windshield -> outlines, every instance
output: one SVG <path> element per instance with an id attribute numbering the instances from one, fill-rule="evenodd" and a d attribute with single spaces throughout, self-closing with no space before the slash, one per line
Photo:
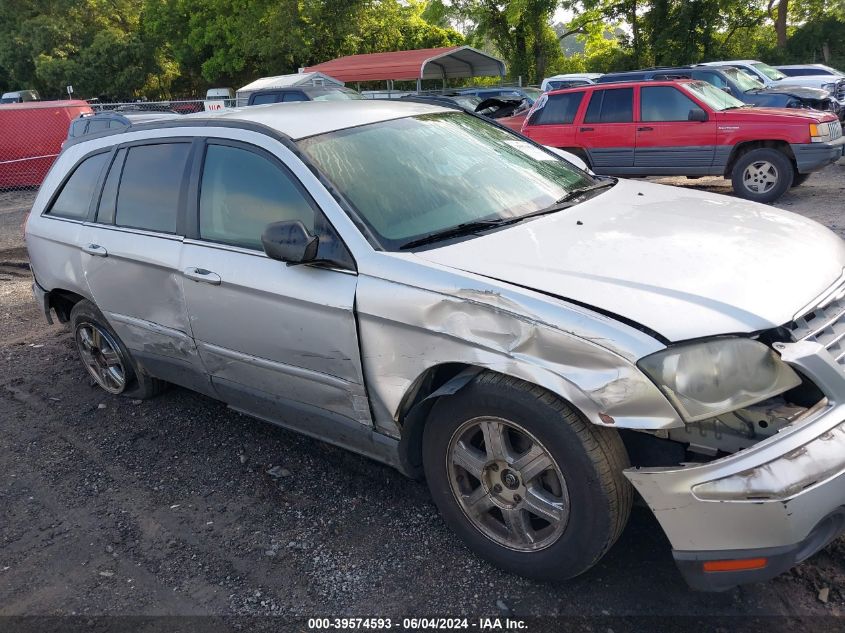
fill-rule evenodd
<path id="1" fill-rule="evenodd" d="M 569 191 L 596 183 L 591 177 L 549 152 L 504 129 L 462 112 L 451 112 L 416 116 L 345 129 L 301 140 L 298 145 L 353 206 L 385 249 L 396 250 L 405 243 L 468 222 L 514 218 L 544 209 L 564 197 Z"/>
<path id="2" fill-rule="evenodd" d="M 737 84 L 740 89 L 744 92 L 761 89 L 765 87 L 757 78 L 737 68 L 725 68 L 721 70 L 733 81 Z"/>
<path id="3" fill-rule="evenodd" d="M 708 83 L 701 81 L 694 81 L 685 84 L 686 88 L 695 96 L 714 110 L 719 111 L 725 110 L 731 108 L 736 108 L 744 106 L 745 104 L 724 91 L 715 87 Z"/>
<path id="4" fill-rule="evenodd" d="M 767 64 L 760 62 L 756 62 L 751 65 L 760 72 L 767 77 L 772 80 L 778 80 L 782 79 L 786 77 L 786 75 L 773 67 Z"/>

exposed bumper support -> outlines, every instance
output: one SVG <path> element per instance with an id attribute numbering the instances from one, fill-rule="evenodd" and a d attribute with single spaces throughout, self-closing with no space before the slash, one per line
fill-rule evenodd
<path id="1" fill-rule="evenodd" d="M 779 346 L 782 358 L 813 380 L 825 393 L 827 400 L 772 437 L 733 455 L 704 464 L 684 467 L 630 469 L 624 472 L 651 508 L 670 540 L 681 570 L 692 586 L 709 589 L 724 589 L 739 583 L 761 580 L 778 574 L 815 552 L 842 531 L 845 521 L 841 516 L 845 505 L 845 379 L 843 369 L 821 345 L 806 341 Z M 765 566 L 754 570 L 711 572 L 704 576 L 703 561 L 745 559 L 754 557 L 767 558 Z"/>
<path id="2" fill-rule="evenodd" d="M 843 136 L 829 143 L 790 144 L 796 159 L 797 168 L 799 173 L 808 173 L 819 170 L 832 163 L 840 159 L 843 155 L 843 148 L 845 148 L 845 136 Z"/>

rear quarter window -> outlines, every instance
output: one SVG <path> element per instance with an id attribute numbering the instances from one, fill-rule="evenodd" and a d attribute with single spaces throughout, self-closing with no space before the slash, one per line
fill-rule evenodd
<path id="1" fill-rule="evenodd" d="M 107 162 L 109 155 L 107 151 L 86 158 L 76 166 L 72 174 L 64 184 L 47 213 L 49 215 L 64 218 L 82 220 L 87 218 L 90 205 L 96 190 L 100 175 Z"/>
<path id="2" fill-rule="evenodd" d="M 530 125 L 554 125 L 569 124 L 573 123 L 575 117 L 584 95 L 583 91 L 571 93 L 548 95 L 546 103 L 537 109 L 532 114 L 531 118 L 528 123 Z"/>

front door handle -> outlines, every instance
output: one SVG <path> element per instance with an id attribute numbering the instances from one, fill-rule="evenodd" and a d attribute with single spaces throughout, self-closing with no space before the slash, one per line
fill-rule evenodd
<path id="1" fill-rule="evenodd" d="M 646 126 L 644 127 L 639 127 L 638 126 L 637 131 L 653 131 L 653 127 L 650 127 Z"/>
<path id="2" fill-rule="evenodd" d="M 579 130 L 580 132 L 593 131 L 594 131 L 594 128 L 592 127 L 580 127 Z"/>
<path id="3" fill-rule="evenodd" d="M 82 251 L 93 256 L 101 257 L 105 257 L 108 255 L 108 251 L 104 247 L 97 244 L 90 243 L 82 247 Z"/>
<path id="4" fill-rule="evenodd" d="M 184 276 L 197 282 L 206 283 L 213 285 L 221 285 L 221 278 L 218 274 L 203 268 L 190 267 L 184 270 Z"/>

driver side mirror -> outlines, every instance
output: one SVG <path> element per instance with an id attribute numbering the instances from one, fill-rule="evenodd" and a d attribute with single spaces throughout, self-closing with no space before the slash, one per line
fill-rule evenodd
<path id="1" fill-rule="evenodd" d="M 300 220 L 274 222 L 268 225 L 260 237 L 264 251 L 269 258 L 285 262 L 289 264 L 302 264 L 316 260 L 319 242 L 319 237 L 309 233 Z"/>
<path id="2" fill-rule="evenodd" d="M 728 86 L 725 86 L 721 87 L 721 90 L 729 94 L 732 94 L 732 91 L 730 87 Z"/>
<path id="3" fill-rule="evenodd" d="M 707 113 L 702 109 L 698 108 L 694 108 L 689 111 L 688 117 L 688 121 L 695 121 L 704 122 L 708 120 Z"/>

